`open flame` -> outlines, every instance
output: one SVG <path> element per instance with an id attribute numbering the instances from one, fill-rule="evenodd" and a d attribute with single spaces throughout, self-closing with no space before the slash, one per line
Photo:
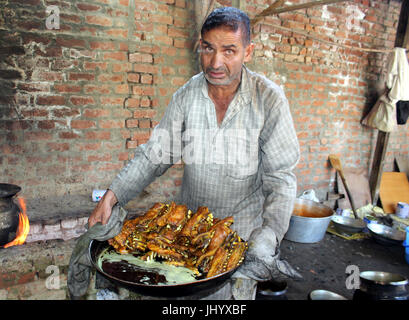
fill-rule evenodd
<path id="1" fill-rule="evenodd" d="M 19 213 L 19 223 L 18 228 L 16 234 L 16 238 L 12 241 L 8 243 L 3 246 L 5 248 L 12 247 L 10 246 L 22 245 L 25 241 L 29 232 L 29 221 L 28 217 L 26 213 L 26 204 L 23 198 L 18 198 L 19 205 L 21 209 Z"/>

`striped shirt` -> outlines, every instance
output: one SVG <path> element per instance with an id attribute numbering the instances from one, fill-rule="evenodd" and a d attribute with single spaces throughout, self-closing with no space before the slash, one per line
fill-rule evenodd
<path id="1" fill-rule="evenodd" d="M 156 178 L 163 174 L 170 167 L 182 159 L 184 166 L 184 173 L 178 203 L 186 204 L 194 213 L 199 206 L 207 206 L 216 218 L 223 218 L 231 215 L 235 218 L 232 227 L 243 239 L 251 241 L 257 228 L 268 226 L 273 230 L 279 243 L 287 231 L 296 193 L 296 177 L 292 172 L 299 159 L 299 146 L 288 102 L 282 89 L 270 80 L 243 67 L 241 83 L 220 125 L 217 121 L 215 106 L 208 94 L 207 82 L 203 73 L 195 75 L 183 86 L 175 92 L 160 122 L 153 130 L 149 141 L 136 149 L 134 158 L 124 167 L 113 181 L 110 187 L 122 206 L 134 198 Z"/>

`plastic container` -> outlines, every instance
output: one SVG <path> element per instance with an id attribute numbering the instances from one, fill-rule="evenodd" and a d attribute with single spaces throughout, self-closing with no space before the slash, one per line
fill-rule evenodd
<path id="1" fill-rule="evenodd" d="M 405 228 L 406 232 L 406 239 L 403 243 L 403 244 L 405 247 L 405 259 L 408 264 L 409 264 L 409 226 Z"/>
<path id="2" fill-rule="evenodd" d="M 100 190 L 94 189 L 92 193 L 92 201 L 95 202 L 99 202 L 107 190 Z"/>
<path id="3" fill-rule="evenodd" d="M 396 215 L 401 218 L 405 219 L 408 218 L 409 214 L 409 205 L 406 203 L 402 202 L 398 202 L 396 208 Z"/>

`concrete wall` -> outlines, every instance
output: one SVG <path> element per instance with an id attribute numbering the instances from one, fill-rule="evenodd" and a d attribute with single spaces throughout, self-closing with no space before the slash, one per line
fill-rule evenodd
<path id="1" fill-rule="evenodd" d="M 0 168 L 3 182 L 20 184 L 26 197 L 44 197 L 52 195 L 91 194 L 92 188 L 104 189 L 132 155 L 135 147 L 147 140 L 153 127 L 158 123 L 172 94 L 187 80 L 199 71 L 193 47 L 195 41 L 193 1 L 183 0 L 91 0 L 87 1 L 9 0 L 0 2 Z M 400 1 L 355 1 L 295 11 L 266 18 L 252 30 L 256 48 L 250 68 L 264 74 L 281 85 L 288 96 L 302 150 L 302 158 L 296 170 L 299 192 L 314 187 L 322 200 L 333 182 L 334 174 L 327 161 L 328 153 L 340 153 L 345 166 L 370 166 L 376 139 L 376 130 L 361 126 L 360 120 L 376 100 L 382 85 L 382 72 L 387 57 L 386 53 L 364 52 L 327 44 L 299 34 L 275 28 L 274 24 L 315 34 L 321 38 L 346 45 L 385 49 L 393 48 L 400 9 Z M 169 199 L 179 191 L 183 167 L 177 164 L 146 190 L 151 199 Z M 388 149 L 386 169 L 391 171 L 394 154 L 408 153 L 408 126 L 402 126 L 392 135 Z M 240 1 L 219 0 L 216 6 L 237 5 L 252 17 L 274 2 L 262 0 Z M 45 11 L 54 4 L 59 9 L 60 29 L 48 29 L 46 22 L 54 12 Z M 294 5 L 303 1 L 291 1 Z"/>

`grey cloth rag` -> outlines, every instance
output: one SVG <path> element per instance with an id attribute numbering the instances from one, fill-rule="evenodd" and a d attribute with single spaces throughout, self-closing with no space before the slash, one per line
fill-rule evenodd
<path id="1" fill-rule="evenodd" d="M 88 224 L 86 225 L 87 231 L 78 238 L 70 259 L 68 271 L 67 285 L 69 290 L 70 295 L 73 300 L 79 299 L 86 294 L 89 286 L 91 274 L 92 266 L 88 252 L 89 246 L 92 240 L 104 241 L 114 237 L 121 232 L 124 221 L 127 215 L 127 211 L 122 208 L 118 203 L 113 207 L 112 212 L 107 224 L 103 225 L 101 223 L 97 223 L 88 229 Z"/>
<path id="2" fill-rule="evenodd" d="M 302 277 L 287 261 L 280 259 L 280 250 L 277 239 L 272 229 L 266 226 L 253 231 L 254 236 L 249 244 L 249 249 L 243 263 L 233 277 L 238 278 L 250 279 L 258 281 L 278 280 L 284 276 L 296 279 L 302 279 Z"/>

